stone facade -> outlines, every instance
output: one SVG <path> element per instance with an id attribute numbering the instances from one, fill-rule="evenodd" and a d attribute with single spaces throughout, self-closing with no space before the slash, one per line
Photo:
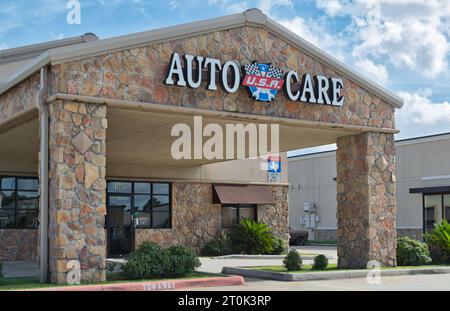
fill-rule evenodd
<path id="1" fill-rule="evenodd" d="M 288 186 L 272 186 L 272 191 L 274 199 L 276 203 L 275 205 L 258 205 L 257 216 L 259 222 L 267 223 L 276 236 L 282 239 L 287 243 L 289 240 L 289 229 L 288 222 L 289 224 L 288 199 Z"/>
<path id="2" fill-rule="evenodd" d="M 340 77 L 338 72 L 297 49 L 282 39 L 263 29 L 247 26 L 115 52 L 60 64 L 51 68 L 49 95 L 60 93 L 139 101 L 160 104 L 292 119 L 381 128 L 394 128 L 394 107 L 369 93 L 354 82 L 343 77 L 345 102 L 343 107 L 300 103 L 287 100 L 282 91 L 272 102 L 259 102 L 251 99 L 243 86 L 235 94 L 227 94 L 220 89 L 212 91 L 163 85 L 171 54 L 175 52 L 213 57 L 223 61 L 236 60 L 239 66 L 255 61 L 270 63 L 284 71 L 290 70 Z M 51 282 L 67 283 L 68 261 L 77 260 L 81 263 L 82 281 L 105 281 L 106 237 L 104 227 L 104 217 L 106 213 L 106 106 L 57 100 L 49 104 L 50 116 L 49 266 Z M 338 211 L 339 267 L 364 268 L 368 260 L 375 259 L 386 265 L 395 265 L 395 170 L 393 134 L 366 133 L 338 139 Z M 221 206 L 212 204 L 212 184 L 178 182 L 173 184 L 172 228 L 159 230 L 137 230 L 135 240 L 136 246 L 148 239 L 165 245 L 182 244 L 198 250 L 209 240 L 221 232 Z M 39 84 L 39 74 L 35 74 L 0 97 L 0 124 L 5 120 L 34 106 Z M 272 186 L 276 206 L 262 205 L 258 207 L 258 221 L 267 222 L 278 236 L 288 239 L 288 187 Z M 34 237 L 27 238 L 24 246 L 18 246 L 14 231 L 5 240 L 9 242 L 6 253 L 23 252 Z"/>
<path id="3" fill-rule="evenodd" d="M 272 102 L 259 102 L 249 97 L 245 88 L 241 87 L 236 93 L 230 94 L 223 92 L 220 88 L 216 91 L 208 91 L 202 86 L 197 89 L 163 85 L 172 52 L 213 57 L 223 61 L 236 60 L 239 66 L 256 60 L 260 62 L 271 63 L 284 71 L 296 70 L 301 73 L 322 74 L 339 77 L 339 73 L 300 51 L 282 39 L 263 29 L 248 26 L 215 32 L 209 34 L 111 53 L 66 63 L 52 68 L 52 91 L 71 94 L 148 102 L 165 105 L 189 107 L 220 111 L 247 113 L 258 115 L 283 117 L 313 121 L 318 121 L 385 128 L 394 128 L 394 107 L 372 95 L 352 81 L 343 77 L 345 102 L 343 108 L 326 105 L 308 104 L 288 100 L 281 91 Z"/>
<path id="4" fill-rule="evenodd" d="M 105 281 L 106 238 L 104 227 L 104 222 L 106 211 L 106 182 L 105 178 L 106 154 L 106 106 L 71 102 L 56 101 L 49 104 L 50 120 L 50 137 L 49 141 L 50 159 L 50 176 L 49 231 L 49 262 L 50 278 L 52 282 L 61 283 L 66 283 L 68 270 L 67 263 L 71 260 L 79 260 L 81 267 L 81 275 L 82 281 Z"/>
<path id="5" fill-rule="evenodd" d="M 395 149 L 393 134 L 369 133 L 340 137 L 337 142 L 337 213 L 338 265 L 344 268 L 365 268 L 369 260 L 376 260 L 385 266 L 396 266 L 396 232 L 395 228 L 396 216 L 396 186 L 395 163 Z"/>
<path id="6" fill-rule="evenodd" d="M 0 261 L 35 261 L 37 258 L 38 230 L 34 229 L 0 229 L 0 240 L 1 244 L 0 249 Z"/>
<path id="7" fill-rule="evenodd" d="M 145 241 L 152 241 L 164 246 L 177 245 L 183 245 L 192 248 L 198 252 L 210 240 L 220 235 L 222 231 L 221 222 L 221 205 L 212 203 L 212 194 L 213 188 L 212 184 L 204 183 L 172 183 L 172 229 L 137 229 L 135 236 L 135 248 Z M 288 239 L 288 208 L 287 187 L 279 186 L 273 186 L 272 190 L 276 204 L 274 205 L 258 205 L 258 221 L 267 223 L 271 227 L 275 234 L 281 238 Z"/>
<path id="8" fill-rule="evenodd" d="M 25 110 L 35 107 L 35 98 L 39 90 L 40 76 L 39 74 L 36 74 L 9 90 L 4 94 L 0 96 L 0 124 L 10 118 Z"/>

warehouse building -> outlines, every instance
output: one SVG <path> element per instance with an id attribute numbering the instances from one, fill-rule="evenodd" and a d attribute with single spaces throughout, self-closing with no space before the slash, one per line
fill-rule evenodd
<path id="1" fill-rule="evenodd" d="M 396 141 L 397 191 L 397 216 L 396 227 L 398 236 L 408 236 L 419 240 L 423 239 L 423 233 L 432 229 L 435 223 L 439 223 L 444 219 L 450 222 L 450 133 L 400 140 Z M 331 241 L 336 240 L 337 221 L 336 214 L 336 151 L 329 151 L 290 157 L 288 161 L 290 190 L 289 191 L 289 223 L 292 228 L 305 230 L 309 231 L 310 239 Z"/>

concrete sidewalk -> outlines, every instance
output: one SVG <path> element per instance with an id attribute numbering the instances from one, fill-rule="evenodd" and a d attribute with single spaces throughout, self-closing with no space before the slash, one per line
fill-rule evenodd
<path id="1" fill-rule="evenodd" d="M 201 259 L 202 266 L 196 270 L 203 272 L 216 273 L 221 273 L 224 266 L 225 267 L 247 267 L 262 266 L 283 265 L 283 258 L 275 259 L 254 259 L 232 258 L 211 258 L 203 257 Z M 302 254 L 323 254 L 334 259 L 329 259 L 329 263 L 337 263 L 337 246 L 290 246 L 290 249 L 295 249 Z M 303 264 L 312 264 L 313 260 L 303 260 Z"/>

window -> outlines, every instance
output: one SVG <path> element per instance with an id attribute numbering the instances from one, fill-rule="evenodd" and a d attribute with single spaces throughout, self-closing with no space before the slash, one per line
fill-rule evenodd
<path id="1" fill-rule="evenodd" d="M 256 205 L 249 205 L 237 204 L 235 205 L 223 205 L 222 210 L 222 228 L 231 228 L 237 224 L 238 224 L 240 219 L 244 218 L 248 218 L 253 220 L 257 220 L 257 215 L 256 211 L 257 209 Z"/>
<path id="2" fill-rule="evenodd" d="M 444 217 L 449 223 L 450 221 L 450 194 L 445 194 L 444 197 Z"/>
<path id="3" fill-rule="evenodd" d="M 108 212 L 112 211 L 114 207 L 122 208 L 124 205 L 132 207 L 130 208 L 121 209 L 122 214 L 131 213 L 132 222 L 136 228 L 171 228 L 171 204 L 170 189 L 171 185 L 168 183 L 132 182 L 108 182 Z M 110 222 L 113 221 L 112 215 L 108 215 Z M 131 219 L 125 215 L 125 219 Z M 120 203 L 125 201 L 130 203 Z M 118 218 L 117 214 L 114 218 Z"/>
<path id="4" fill-rule="evenodd" d="M 431 231 L 434 227 L 434 223 L 441 223 L 445 218 L 448 222 L 450 219 L 450 194 L 424 194 L 424 231 L 426 232 Z"/>
<path id="5" fill-rule="evenodd" d="M 38 225 L 39 199 L 39 192 L 38 194 L 39 183 L 37 178 L 4 176 L 0 176 L 0 229 L 36 229 Z"/>

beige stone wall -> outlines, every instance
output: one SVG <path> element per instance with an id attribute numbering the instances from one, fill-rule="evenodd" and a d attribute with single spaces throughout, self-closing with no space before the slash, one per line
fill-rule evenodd
<path id="1" fill-rule="evenodd" d="M 106 182 L 105 178 L 106 152 L 106 105 L 83 104 L 71 102 L 56 101 L 49 104 L 50 120 L 50 132 L 49 147 L 50 151 L 49 228 L 49 265 L 51 282 L 62 283 L 67 283 L 67 263 L 71 260 L 79 260 L 81 267 L 81 281 L 105 281 L 106 238 L 104 227 L 104 222 L 106 211 Z"/>
<path id="2" fill-rule="evenodd" d="M 276 236 L 283 239 L 288 243 L 289 237 L 289 225 L 288 199 L 288 186 L 272 186 L 272 192 L 276 205 L 259 205 L 257 213 L 259 222 L 267 223 L 271 228 Z"/>
<path id="3" fill-rule="evenodd" d="M 2 95 L 0 97 L 0 124 L 7 119 L 12 117 L 23 111 L 35 107 L 35 99 L 39 89 L 40 78 L 40 74 L 36 74 L 25 80 Z"/>
<path id="4" fill-rule="evenodd" d="M 172 53 L 200 55 L 217 58 L 222 61 L 235 60 L 241 65 L 254 61 L 270 63 L 284 71 L 297 69 L 300 73 L 323 74 L 330 76 L 341 76 L 338 72 L 301 52 L 286 42 L 265 30 L 252 27 L 240 27 L 228 30 L 215 32 L 205 35 L 111 53 L 63 64 L 52 69 L 52 85 L 58 92 L 148 102 L 167 105 L 199 108 L 212 110 L 248 113 L 259 115 L 284 117 L 298 119 L 388 128 L 394 128 L 394 107 L 373 96 L 354 82 L 344 78 L 344 89 L 345 103 L 343 107 L 300 103 L 287 100 L 286 96 L 281 91 L 272 102 L 258 102 L 251 98 L 244 87 L 240 87 L 239 91 L 233 94 L 224 93 L 220 88 L 216 91 L 207 91 L 204 86 L 206 82 L 198 89 L 193 89 L 164 85 L 167 68 Z"/>
<path id="5" fill-rule="evenodd" d="M 34 229 L 0 229 L 0 261 L 35 261 L 37 258 L 37 250 L 38 230 Z"/>
<path id="6" fill-rule="evenodd" d="M 396 266 L 396 196 L 395 151 L 394 138 L 392 134 L 366 133 L 340 138 L 337 143 L 337 214 L 338 230 L 337 228 L 339 266 L 349 268 L 365 268 L 369 260 L 376 260 L 383 265 L 390 266 Z"/>
<path id="7" fill-rule="evenodd" d="M 137 247 L 144 241 L 152 241 L 160 244 L 164 246 L 177 245 L 182 245 L 195 249 L 198 253 L 205 244 L 205 243 L 221 234 L 222 230 L 221 225 L 221 204 L 212 204 L 212 194 L 213 188 L 212 184 L 204 183 L 172 183 L 172 229 L 140 229 L 136 230 L 135 241 L 135 247 Z M 267 223 L 273 230 L 275 234 L 281 238 L 288 239 L 288 208 L 287 187 L 281 186 L 272 186 L 272 191 L 277 204 L 273 205 L 262 205 L 258 206 L 258 221 Z"/>

